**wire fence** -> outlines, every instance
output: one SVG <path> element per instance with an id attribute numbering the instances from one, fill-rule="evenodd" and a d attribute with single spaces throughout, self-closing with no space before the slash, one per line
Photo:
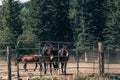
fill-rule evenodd
<path id="1" fill-rule="evenodd" d="M 96 47 L 96 49 L 94 48 L 90 50 L 81 51 L 77 51 L 76 46 L 75 48 L 74 43 L 70 42 L 69 44 L 70 44 L 69 48 L 71 52 L 70 57 L 69 55 L 69 60 L 67 64 L 67 74 L 78 74 L 82 73 L 91 74 L 97 74 L 99 73 L 99 69 L 98 52 Z M 12 78 L 15 79 L 18 77 L 18 70 L 14 63 L 14 61 L 17 56 L 24 55 L 30 55 L 37 54 L 37 55 L 41 54 L 42 48 L 45 43 L 51 43 L 54 47 L 54 49 L 61 49 L 63 43 L 66 43 L 64 42 L 37 42 L 33 43 L 29 42 L 19 42 L 16 49 L 16 45 L 12 44 L 11 51 L 11 58 L 12 62 L 11 66 L 12 72 L 11 70 Z M 120 62 L 119 64 L 120 58 L 120 51 L 111 51 L 107 50 L 109 51 L 104 51 L 104 67 L 105 73 L 110 73 L 119 74 L 120 72 Z M 40 67 L 37 68 L 37 71 L 34 72 L 33 70 L 35 66 L 35 63 L 29 63 L 27 68 L 28 70 L 26 73 L 23 68 L 23 63 L 20 63 L 19 66 L 19 73 L 20 77 L 37 76 L 44 76 L 43 70 L 41 74 L 40 69 Z M 5 49 L 6 47 L 5 48 L 0 50 L 0 76 L 7 76 L 7 71 L 8 73 L 7 66 L 7 53 Z M 53 74 L 62 74 L 61 71 L 61 64 L 59 64 L 59 68 L 58 71 L 54 71 L 54 68 L 52 68 L 53 72 Z M 48 66 L 47 71 L 47 75 L 50 75 L 49 69 L 51 69 Z"/>

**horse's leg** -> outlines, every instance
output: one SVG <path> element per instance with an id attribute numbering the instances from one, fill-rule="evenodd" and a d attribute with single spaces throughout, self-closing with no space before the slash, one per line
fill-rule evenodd
<path id="1" fill-rule="evenodd" d="M 23 66 L 23 67 L 26 73 L 27 70 L 26 67 L 27 67 L 27 63 L 25 62 Z"/>
<path id="2" fill-rule="evenodd" d="M 67 62 L 65 62 L 64 65 L 64 74 L 66 74 L 66 72 Z"/>
<path id="3" fill-rule="evenodd" d="M 38 65 L 36 64 L 38 63 L 35 63 L 35 67 L 34 71 L 36 71 Z"/>
<path id="4" fill-rule="evenodd" d="M 56 69 L 57 71 L 59 67 L 59 63 L 57 62 L 56 62 Z"/>
<path id="5" fill-rule="evenodd" d="M 61 63 L 61 67 L 62 73 L 63 75 L 63 71 L 64 63 Z"/>
<path id="6" fill-rule="evenodd" d="M 49 65 L 50 63 L 50 72 L 52 75 L 52 63 L 50 61 Z"/>
<path id="7" fill-rule="evenodd" d="M 42 71 L 42 63 L 39 63 L 40 67 L 40 71 Z"/>
<path id="8" fill-rule="evenodd" d="M 58 70 L 59 67 L 57 62 L 55 63 L 53 63 L 54 69 L 57 70 Z"/>
<path id="9" fill-rule="evenodd" d="M 55 71 L 56 69 L 56 65 L 53 61 L 53 65 Z"/>
<path id="10" fill-rule="evenodd" d="M 44 64 L 44 74 L 46 74 L 46 61 Z"/>

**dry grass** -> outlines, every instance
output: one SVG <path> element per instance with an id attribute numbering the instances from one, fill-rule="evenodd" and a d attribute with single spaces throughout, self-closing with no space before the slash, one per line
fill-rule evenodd
<path id="1" fill-rule="evenodd" d="M 29 80 L 111 80 L 107 77 L 106 77 L 95 75 L 86 75 L 79 73 L 79 75 L 73 74 L 75 75 L 61 75 L 57 76 L 59 75 L 55 76 L 46 76 L 39 78 L 35 77 L 37 78 L 32 78 Z"/>

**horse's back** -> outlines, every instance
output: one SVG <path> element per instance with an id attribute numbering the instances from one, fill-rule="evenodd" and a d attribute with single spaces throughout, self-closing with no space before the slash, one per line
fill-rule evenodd
<path id="1" fill-rule="evenodd" d="M 35 60 L 34 58 L 34 60 L 42 62 L 43 56 L 41 55 L 34 55 Z"/>
<path id="2" fill-rule="evenodd" d="M 59 55 L 58 54 L 58 50 L 51 50 L 51 53 L 55 56 Z"/>
<path id="3" fill-rule="evenodd" d="M 39 61 L 40 57 L 39 55 L 27 55 L 26 57 L 26 55 L 22 57 L 22 62 L 35 62 Z"/>

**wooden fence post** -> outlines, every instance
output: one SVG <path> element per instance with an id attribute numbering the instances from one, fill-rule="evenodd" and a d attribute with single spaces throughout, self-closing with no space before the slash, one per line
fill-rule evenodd
<path id="1" fill-rule="evenodd" d="M 77 47 L 76 52 L 77 64 L 77 76 L 79 73 L 79 59 L 78 48 Z"/>
<path id="2" fill-rule="evenodd" d="M 88 62 L 87 53 L 86 51 L 84 52 L 85 56 L 85 62 Z"/>
<path id="3" fill-rule="evenodd" d="M 99 62 L 99 75 L 103 75 L 104 73 L 104 58 L 103 45 L 100 41 L 98 44 L 98 50 Z"/>
<path id="4" fill-rule="evenodd" d="M 19 61 L 17 61 L 17 66 L 16 64 L 17 68 L 17 79 L 19 80 L 20 76 L 19 71 Z M 19 54 L 18 49 L 19 49 L 19 45 L 20 41 L 18 41 L 16 46 L 17 58 L 18 58 Z M 16 60 L 17 60 L 17 59 L 16 59 Z"/>
<path id="5" fill-rule="evenodd" d="M 8 70 L 8 80 L 11 80 L 11 55 L 10 50 L 10 46 L 7 46 L 7 62 L 8 66 L 7 64 Z"/>

